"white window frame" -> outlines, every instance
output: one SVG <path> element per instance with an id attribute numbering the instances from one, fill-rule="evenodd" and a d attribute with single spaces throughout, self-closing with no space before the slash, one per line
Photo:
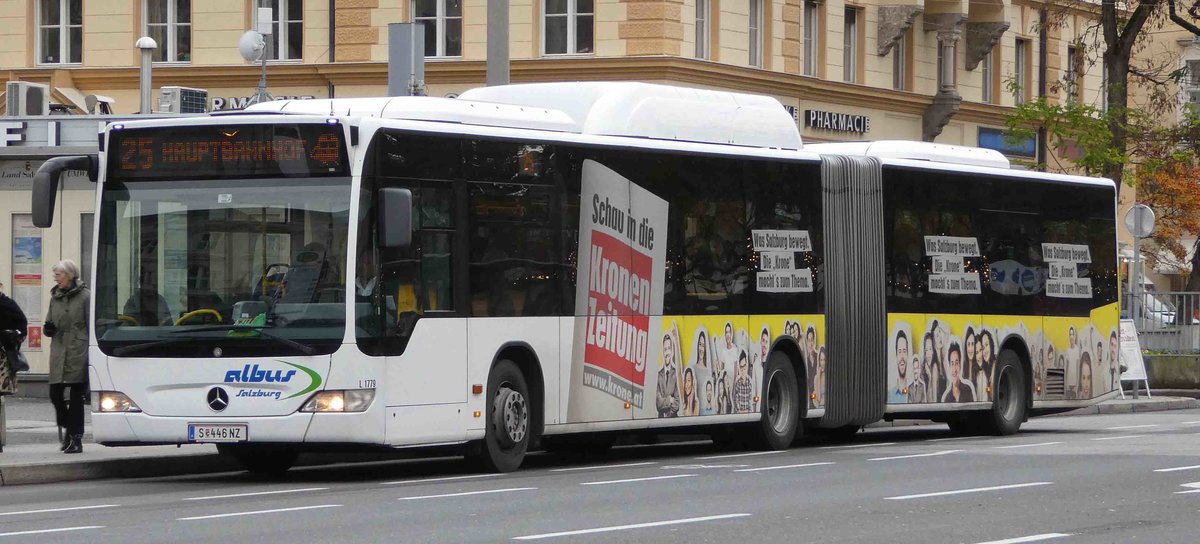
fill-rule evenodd
<path id="1" fill-rule="evenodd" d="M 266 59 L 270 62 L 280 62 L 299 61 L 303 60 L 303 8 L 301 12 L 301 19 L 286 19 L 289 2 L 303 2 L 303 0 L 278 0 L 279 6 L 278 10 L 272 14 L 272 24 L 276 26 L 277 34 L 274 39 L 279 46 L 267 52 L 272 55 Z M 288 26 L 292 23 L 300 23 L 302 38 L 301 57 L 284 57 L 288 50 L 289 34 Z M 255 0 L 254 7 L 271 7 L 263 4 L 264 2 L 269 4 L 268 0 Z M 271 38 L 266 38 L 270 44 Z M 257 14 L 257 8 L 254 13 Z"/>
<path id="2" fill-rule="evenodd" d="M 695 57 L 698 59 L 710 59 L 711 37 L 710 33 L 711 9 L 711 0 L 696 0 L 695 19 Z"/>
<path id="3" fill-rule="evenodd" d="M 151 26 L 163 26 L 166 30 L 166 44 L 157 44 L 166 51 L 166 61 L 155 61 L 155 64 L 190 64 L 191 60 L 177 60 L 179 31 L 181 26 L 186 26 L 190 39 L 191 29 L 191 16 L 188 23 L 179 23 L 178 14 L 179 0 L 142 0 L 142 24 L 144 37 L 150 35 L 149 30 Z M 166 2 L 167 14 L 166 23 L 149 23 L 149 7 L 151 2 Z M 188 6 L 194 5 L 194 0 Z"/>
<path id="4" fill-rule="evenodd" d="M 437 36 L 435 41 L 437 50 L 435 52 L 425 51 L 425 57 L 430 58 L 461 58 L 463 28 L 462 3 L 460 3 L 460 13 L 456 16 L 446 16 L 448 0 L 436 0 L 436 14 L 432 17 L 417 17 L 417 0 L 410 0 L 410 11 L 413 15 L 413 22 L 434 21 L 433 27 Z M 460 47 L 459 53 L 455 55 L 450 55 L 446 53 L 448 41 L 446 30 L 447 21 L 457 21 L 459 25 Z"/>
<path id="5" fill-rule="evenodd" d="M 804 0 L 802 14 L 802 21 L 804 34 L 803 39 L 804 51 L 803 76 L 818 77 L 818 58 L 820 49 L 819 4 L 813 0 Z"/>
<path id="6" fill-rule="evenodd" d="M 994 102 L 993 88 L 995 75 L 994 70 L 993 58 L 995 49 L 988 51 L 983 57 L 980 62 L 981 83 L 982 87 L 981 98 L 981 102 L 990 104 Z"/>
<path id="7" fill-rule="evenodd" d="M 845 6 L 844 11 L 843 62 L 843 78 L 845 82 L 857 83 L 858 67 L 857 59 L 858 53 L 858 29 L 859 9 L 849 6 Z"/>
<path id="8" fill-rule="evenodd" d="M 749 0 L 748 35 L 748 45 L 749 65 L 762 68 L 763 64 L 763 40 L 764 0 Z"/>
<path id="9" fill-rule="evenodd" d="M 36 60 L 38 65 L 78 65 L 82 63 L 82 57 L 83 49 L 81 44 L 80 51 L 80 60 L 69 59 L 70 53 L 70 28 L 79 27 L 82 40 L 82 17 L 83 1 L 80 2 L 80 25 L 71 25 L 69 12 L 71 0 L 39 0 L 34 6 L 36 22 L 35 49 Z M 59 28 L 58 62 L 49 62 L 43 61 L 42 40 L 43 29 Z M 41 20 L 41 6 L 43 2 L 59 2 L 59 20 L 50 25 Z"/>
<path id="10" fill-rule="evenodd" d="M 1027 50 L 1029 46 L 1029 41 L 1018 37 L 1014 43 L 1015 58 L 1014 61 L 1014 79 L 1019 87 L 1014 96 L 1014 104 L 1019 105 L 1026 103 L 1026 81 L 1028 68 L 1026 65 Z"/>
<path id="11" fill-rule="evenodd" d="M 894 90 L 899 90 L 903 91 L 907 90 L 907 48 L 908 36 L 906 32 L 894 44 L 892 49 L 893 81 L 892 85 Z"/>
<path id="12" fill-rule="evenodd" d="M 578 0 L 567 0 L 567 14 L 548 14 L 546 8 L 546 0 L 541 0 L 541 16 L 540 20 L 541 30 L 541 42 L 540 47 L 542 56 L 567 56 L 590 55 L 595 51 L 595 12 L 577 12 Z M 546 20 L 550 17 L 565 17 L 567 21 L 567 34 L 566 39 L 567 51 L 563 53 L 546 53 L 546 45 L 548 36 L 546 30 Z M 593 31 L 591 50 L 583 53 L 578 52 L 577 33 L 578 19 L 581 15 L 592 17 Z M 591 9 L 595 10 L 595 1 Z"/>

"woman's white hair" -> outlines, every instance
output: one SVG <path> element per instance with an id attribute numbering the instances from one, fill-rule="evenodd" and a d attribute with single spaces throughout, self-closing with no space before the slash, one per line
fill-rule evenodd
<path id="1" fill-rule="evenodd" d="M 52 272 L 61 272 L 67 274 L 72 280 L 79 280 L 79 269 L 77 264 L 73 260 L 65 259 L 60 261 L 52 267 Z"/>

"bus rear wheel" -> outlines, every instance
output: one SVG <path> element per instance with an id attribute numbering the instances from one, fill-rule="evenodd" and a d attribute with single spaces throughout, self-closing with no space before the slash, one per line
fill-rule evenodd
<path id="1" fill-rule="evenodd" d="M 502 359 L 493 369 L 488 380 L 485 436 L 475 455 L 476 459 L 486 470 L 496 472 L 512 472 L 520 467 L 529 445 L 532 428 L 531 409 L 526 381 L 514 362 Z"/>
<path id="2" fill-rule="evenodd" d="M 1029 391 L 1025 374 L 1020 364 L 1019 356 L 1013 350 L 1003 350 L 999 355 L 995 372 L 993 405 L 991 409 L 977 416 L 978 428 L 981 434 L 1004 435 L 1016 434 L 1026 418 L 1026 414 Z"/>
<path id="3" fill-rule="evenodd" d="M 781 352 L 774 352 L 768 357 L 764 375 L 762 397 L 762 413 L 757 440 L 762 447 L 773 450 L 780 450 L 788 448 L 797 434 L 799 426 L 801 397 L 799 392 L 796 374 L 789 358 Z"/>

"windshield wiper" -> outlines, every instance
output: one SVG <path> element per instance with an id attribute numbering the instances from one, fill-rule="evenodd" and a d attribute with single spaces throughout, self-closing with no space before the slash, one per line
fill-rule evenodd
<path id="1" fill-rule="evenodd" d="M 186 330 L 172 331 L 168 334 L 179 334 L 209 331 L 253 331 L 258 335 L 297 350 L 306 355 L 312 355 L 316 351 L 311 347 L 271 333 L 265 330 L 266 325 L 211 325 L 191 328 Z M 119 357 L 157 347 L 174 344 L 195 339 L 192 337 L 178 337 L 124 346 L 114 349 L 113 355 Z"/>
<path id="2" fill-rule="evenodd" d="M 113 350 L 113 355 L 119 357 L 142 351 L 148 349 L 182 342 L 191 339 L 187 338 L 172 338 L 168 339 L 141 343 L 118 347 Z"/>

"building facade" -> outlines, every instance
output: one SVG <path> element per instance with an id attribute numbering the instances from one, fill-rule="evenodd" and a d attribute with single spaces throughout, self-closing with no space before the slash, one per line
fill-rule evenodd
<path id="1" fill-rule="evenodd" d="M 1080 61 L 1078 44 L 1091 16 L 1082 12 L 1055 26 L 1039 26 L 1040 4 L 1014 0 L 509 0 L 508 42 L 512 83 L 581 80 L 633 80 L 764 94 L 775 97 L 791 110 L 806 141 L 906 139 L 995 148 L 1018 160 L 1034 161 L 1039 149 L 1035 140 L 1014 145 L 1003 140 L 1004 119 L 1015 105 L 1043 94 L 1050 100 L 1101 101 L 1102 71 Z M 385 95 L 388 76 L 388 23 L 416 21 L 425 25 L 425 93 L 448 97 L 485 83 L 488 35 L 487 0 L 0 0 L 0 73 L 7 79 L 49 84 L 52 102 L 75 114 L 87 110 L 88 94 L 114 98 L 114 114 L 139 112 L 139 51 L 133 46 L 140 36 L 154 37 L 153 90 L 167 85 L 207 89 L 211 109 L 239 109 L 254 95 L 261 69 L 238 55 L 239 37 L 256 26 L 261 7 L 272 8 L 268 74 L 269 90 L 274 97 L 349 97 Z M 86 259 L 95 197 L 90 183 L 73 182 L 60 200 L 60 222 L 39 235 L 38 263 L 0 258 L 0 281 L 49 292 L 52 265 L 61 258 Z M 0 201 L 0 255 L 14 255 L 30 242 L 27 173 L 64 147 L 52 139 L 40 143 L 29 126 L 10 125 L 0 143 L 4 189 L 14 197 Z M 45 369 L 45 356 L 36 352 L 30 356 L 35 372 Z M 44 311 L 47 294 L 36 301 L 33 326 Z"/>

